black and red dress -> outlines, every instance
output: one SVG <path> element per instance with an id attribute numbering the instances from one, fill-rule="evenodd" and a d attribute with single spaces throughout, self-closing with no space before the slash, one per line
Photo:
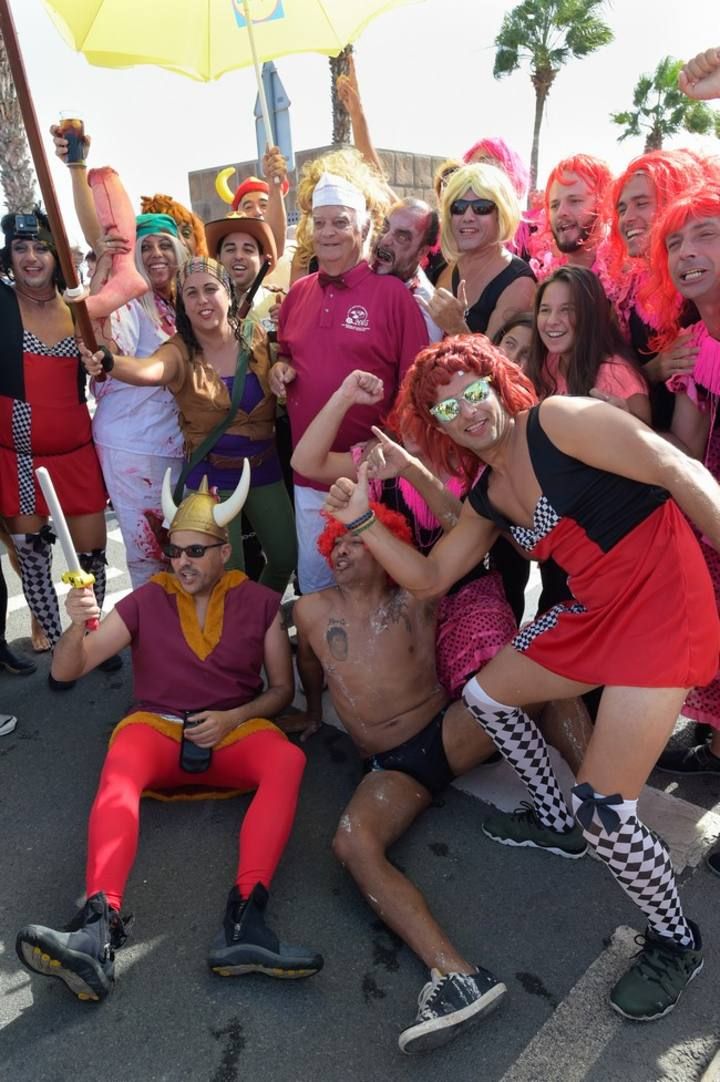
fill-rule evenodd
<path id="1" fill-rule="evenodd" d="M 554 606 L 521 629 L 513 641 L 514 647 L 541 666 L 564 677 L 592 685 L 655 687 L 691 687 L 705 684 L 717 673 L 720 650 L 720 624 L 710 579 L 700 548 L 683 514 L 665 489 L 624 478 L 588 465 L 560 451 L 543 431 L 537 406 L 529 411 L 526 434 L 531 463 L 541 490 L 531 529 L 515 526 L 490 503 L 487 490 L 491 469 L 485 470 L 467 498 L 474 510 L 513 538 L 533 559 L 544 560 L 551 556 L 567 574 L 572 599 Z"/>
<path id="2" fill-rule="evenodd" d="M 7 517 L 26 515 L 48 516 L 48 509 L 34 473 L 37 467 L 44 466 L 48 469 L 65 515 L 72 516 L 101 512 L 105 508 L 106 494 L 99 463 L 92 440 L 90 418 L 85 397 L 85 377 L 74 337 L 69 336 L 50 347 L 22 327 L 17 300 L 11 287 L 0 284 L 0 485 L 0 515 Z"/>

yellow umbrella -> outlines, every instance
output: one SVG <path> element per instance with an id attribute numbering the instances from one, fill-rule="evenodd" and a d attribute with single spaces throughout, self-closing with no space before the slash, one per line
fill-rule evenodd
<path id="1" fill-rule="evenodd" d="M 254 64 L 266 133 L 272 132 L 258 64 L 286 55 L 304 52 L 316 52 L 332 56 L 354 41 L 377 14 L 417 0 L 45 0 L 45 5 L 64 38 L 93 65 L 116 68 L 144 65 L 160 66 L 202 81 L 214 80 L 231 70 Z"/>

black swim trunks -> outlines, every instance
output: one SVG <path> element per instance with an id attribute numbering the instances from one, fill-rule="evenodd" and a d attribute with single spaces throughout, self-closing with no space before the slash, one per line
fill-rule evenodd
<path id="1" fill-rule="evenodd" d="M 366 773 L 377 770 L 398 771 L 411 776 L 427 789 L 432 795 L 436 795 L 446 788 L 456 776 L 451 769 L 446 756 L 442 739 L 442 730 L 443 720 L 448 708 L 449 704 L 440 710 L 424 729 L 411 738 L 394 748 L 365 759 L 363 765 Z"/>

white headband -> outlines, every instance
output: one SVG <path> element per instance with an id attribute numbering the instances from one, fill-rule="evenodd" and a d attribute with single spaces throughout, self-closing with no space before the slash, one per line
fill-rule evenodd
<path id="1" fill-rule="evenodd" d="M 347 207 L 361 213 L 365 213 L 367 209 L 365 198 L 360 190 L 347 180 L 337 175 L 326 172 L 321 175 L 313 191 L 312 204 L 312 209 L 327 206 L 338 206 Z"/>

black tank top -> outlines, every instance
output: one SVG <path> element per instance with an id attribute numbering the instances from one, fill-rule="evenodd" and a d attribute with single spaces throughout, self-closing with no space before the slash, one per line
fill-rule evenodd
<path id="1" fill-rule="evenodd" d="M 473 333 L 486 333 L 489 322 L 500 297 L 504 291 L 514 280 L 527 277 L 535 281 L 535 276 L 528 264 L 516 256 L 512 256 L 510 263 L 487 285 L 476 302 L 467 310 L 465 318 L 468 326 Z M 459 269 L 455 266 L 452 273 L 452 294 L 457 297 L 460 280 Z"/>

